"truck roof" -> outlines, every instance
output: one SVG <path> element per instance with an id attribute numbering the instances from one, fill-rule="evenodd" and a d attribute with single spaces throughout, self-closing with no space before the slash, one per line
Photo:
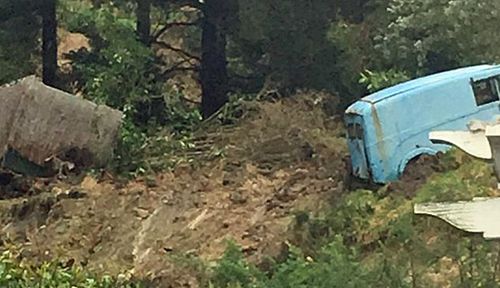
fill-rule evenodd
<path id="1" fill-rule="evenodd" d="M 476 65 L 474 66 L 465 67 L 437 73 L 404 82 L 381 90 L 362 98 L 361 101 L 372 103 L 372 104 L 408 91 L 420 88 L 421 87 L 429 87 L 427 86 L 439 82 L 446 81 L 446 82 L 472 76 L 476 73 L 486 71 L 491 69 L 500 68 L 500 65 Z"/>

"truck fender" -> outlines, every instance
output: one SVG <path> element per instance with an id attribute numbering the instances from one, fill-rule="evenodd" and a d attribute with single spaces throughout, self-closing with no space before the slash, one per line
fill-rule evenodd
<path id="1" fill-rule="evenodd" d="M 436 155 L 439 151 L 436 150 L 428 147 L 421 147 L 416 149 L 415 149 L 405 155 L 398 168 L 398 175 L 402 175 L 408 163 L 413 159 L 421 155 Z"/>

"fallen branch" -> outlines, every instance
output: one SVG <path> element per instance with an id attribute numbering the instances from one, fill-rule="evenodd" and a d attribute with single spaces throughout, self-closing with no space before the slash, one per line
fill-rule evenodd
<path id="1" fill-rule="evenodd" d="M 182 71 L 196 71 L 199 69 L 197 65 L 195 65 L 191 64 L 191 59 L 185 59 L 175 64 L 171 67 L 167 69 L 162 72 L 162 75 L 167 75 L 173 72 Z M 192 66 L 184 67 L 180 67 L 185 64 L 189 64 Z"/>
<path id="2" fill-rule="evenodd" d="M 160 41 L 154 41 L 153 44 L 156 44 L 162 47 L 163 48 L 168 49 L 172 51 L 176 52 L 188 58 L 201 62 L 201 58 L 188 52 L 183 50 L 184 49 L 174 47 L 167 43 Z"/>
<path id="3" fill-rule="evenodd" d="M 181 99 L 189 103 L 195 104 L 197 105 L 201 105 L 201 102 L 189 99 L 185 97 L 182 97 Z"/>
<path id="4" fill-rule="evenodd" d="M 168 30 L 174 27 L 184 27 L 195 26 L 199 24 L 198 20 L 194 22 L 174 22 L 165 24 L 165 26 L 155 32 L 152 37 L 152 41 L 157 41 L 158 38 L 164 33 Z"/>

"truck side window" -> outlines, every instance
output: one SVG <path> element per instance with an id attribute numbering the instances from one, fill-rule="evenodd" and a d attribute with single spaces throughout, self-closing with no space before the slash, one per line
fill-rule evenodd
<path id="1" fill-rule="evenodd" d="M 496 78 L 487 79 L 476 81 L 472 83 L 474 94 L 476 101 L 477 105 L 479 106 L 493 102 L 499 100 L 498 85 Z"/>

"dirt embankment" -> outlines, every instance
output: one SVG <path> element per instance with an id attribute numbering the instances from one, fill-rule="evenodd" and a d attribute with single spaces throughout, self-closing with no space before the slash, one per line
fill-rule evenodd
<path id="1" fill-rule="evenodd" d="M 335 196 L 342 192 L 344 164 L 341 160 L 346 151 L 341 124 L 327 117 L 321 105 L 331 96 L 313 93 L 273 103 L 267 102 L 245 104 L 248 114 L 234 127 L 212 128 L 200 134 L 203 144 L 215 145 L 223 151 L 223 156 L 194 166 L 179 166 L 173 171 L 134 181 L 124 185 L 109 179 L 98 179 L 88 176 L 76 184 L 34 181 L 25 187 L 14 187 L 15 182 L 3 187 L 11 192 L 11 197 L 0 201 L 3 228 L 1 232 L 4 242 L 21 245 L 24 256 L 40 260 L 57 258 L 83 264 L 93 269 L 114 273 L 129 271 L 140 277 L 152 277 L 175 287 L 186 285 L 196 287 L 196 279 L 187 273 L 171 273 L 178 268 L 170 256 L 183 254 L 196 255 L 207 261 L 215 260 L 224 252 L 227 240 L 233 240 L 241 246 L 250 260 L 259 262 L 266 256 L 279 256 L 290 234 L 289 227 L 294 220 L 293 213 L 297 211 L 321 212 Z"/>

